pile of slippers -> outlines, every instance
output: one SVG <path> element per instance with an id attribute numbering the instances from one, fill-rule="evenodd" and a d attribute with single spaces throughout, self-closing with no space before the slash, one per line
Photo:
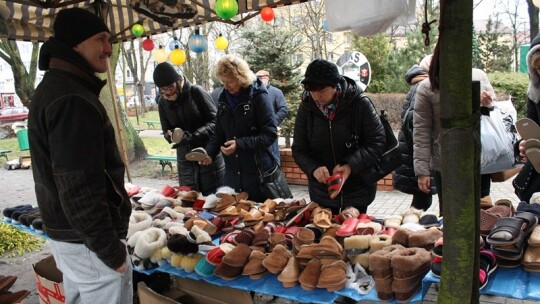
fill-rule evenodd
<path id="1" fill-rule="evenodd" d="M 40 211 L 38 207 L 34 207 L 29 204 L 22 204 L 16 206 L 3 209 L 4 220 L 9 223 L 22 225 L 34 230 L 36 234 L 43 234 L 43 229 L 42 231 L 43 223 Z"/>
<path id="2" fill-rule="evenodd" d="M 30 291 L 25 290 L 13 291 L 9 291 L 12 287 L 17 279 L 17 276 L 4 276 L 0 278 L 0 303 L 18 303 L 22 301 L 30 295 Z"/>

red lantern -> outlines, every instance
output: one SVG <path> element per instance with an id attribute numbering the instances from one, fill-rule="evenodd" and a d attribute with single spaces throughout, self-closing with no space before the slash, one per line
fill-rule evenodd
<path id="1" fill-rule="evenodd" d="M 142 42 L 142 48 L 147 51 L 152 51 L 154 48 L 154 44 L 153 40 L 148 37 Z"/>
<path id="2" fill-rule="evenodd" d="M 274 18 L 274 13 L 272 8 L 270 7 L 265 7 L 261 10 L 260 14 L 261 18 L 266 22 L 272 21 Z"/>

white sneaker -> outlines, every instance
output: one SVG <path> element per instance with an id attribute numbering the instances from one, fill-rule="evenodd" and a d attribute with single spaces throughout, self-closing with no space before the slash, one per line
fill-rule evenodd
<path id="1" fill-rule="evenodd" d="M 172 136 L 172 140 L 173 142 L 178 144 L 179 143 L 184 139 L 184 131 L 180 128 L 175 128 L 173 133 Z"/>

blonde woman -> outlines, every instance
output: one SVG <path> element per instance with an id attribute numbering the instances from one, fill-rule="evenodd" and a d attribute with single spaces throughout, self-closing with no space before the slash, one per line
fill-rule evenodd
<path id="1" fill-rule="evenodd" d="M 269 100 L 267 91 L 264 85 L 254 74 L 244 60 L 233 55 L 227 55 L 219 59 L 216 70 L 216 75 L 224 85 L 224 91 L 219 95 L 216 131 L 212 136 L 206 148 L 209 157 L 200 162 L 205 165 L 211 164 L 213 160 L 220 152 L 224 155 L 226 171 L 224 181 L 224 185 L 234 188 L 237 192 L 244 191 L 248 193 L 250 200 L 261 202 L 267 198 L 260 190 L 259 172 L 254 156 L 260 152 L 261 163 L 265 172 L 271 171 L 276 165 L 271 152 L 270 147 L 277 137 L 277 128 L 272 105 Z"/>

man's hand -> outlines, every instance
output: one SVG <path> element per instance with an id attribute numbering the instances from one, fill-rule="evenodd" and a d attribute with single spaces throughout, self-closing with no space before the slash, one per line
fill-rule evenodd
<path id="1" fill-rule="evenodd" d="M 127 267 L 127 265 L 125 261 L 120 267 L 116 269 L 117 272 L 122 274 L 123 273 L 124 273 Z"/>
<path id="2" fill-rule="evenodd" d="M 431 181 L 430 176 L 420 175 L 422 176 L 418 176 L 418 186 L 421 191 L 429 194 L 430 192 L 430 185 Z"/>
<path id="3" fill-rule="evenodd" d="M 236 142 L 235 140 L 228 140 L 230 141 L 226 141 L 220 148 L 220 149 L 223 154 L 228 156 L 234 154 L 236 150 L 237 147 Z"/>

